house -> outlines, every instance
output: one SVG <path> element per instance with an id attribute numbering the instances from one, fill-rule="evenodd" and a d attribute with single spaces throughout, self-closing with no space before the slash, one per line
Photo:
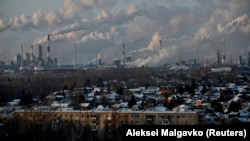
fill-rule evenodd
<path id="1" fill-rule="evenodd" d="M 72 105 L 71 100 L 67 99 L 63 99 L 60 101 L 54 100 L 50 106 L 54 108 L 65 108 L 70 107 L 71 103 Z"/>
<path id="2" fill-rule="evenodd" d="M 191 111 L 190 108 L 190 106 L 182 104 L 178 106 L 173 108 L 172 111 L 178 112 L 182 112 Z"/>

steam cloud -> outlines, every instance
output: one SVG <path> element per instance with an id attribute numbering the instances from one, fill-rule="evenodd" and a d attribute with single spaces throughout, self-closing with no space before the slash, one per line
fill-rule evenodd
<path id="1" fill-rule="evenodd" d="M 59 62 L 69 63 L 73 62 L 73 54 L 72 48 L 67 47 L 77 43 L 78 47 L 78 53 L 82 55 L 79 63 L 88 63 L 90 58 L 96 58 L 96 53 L 104 61 L 109 62 L 113 59 L 122 55 L 122 43 L 126 44 L 126 53 L 132 56 L 132 60 L 131 64 L 138 66 L 156 66 L 171 62 L 175 63 L 180 56 L 186 60 L 190 60 L 199 58 L 208 59 L 215 61 L 217 51 L 221 48 L 221 39 L 225 38 L 227 43 L 226 46 L 226 54 L 236 61 L 239 55 L 247 55 L 250 50 L 250 22 L 249 18 L 250 12 L 248 0 L 242 0 L 239 2 L 233 0 L 223 1 L 201 1 L 195 0 L 187 2 L 173 1 L 161 1 L 153 2 L 141 0 L 136 1 L 128 0 L 125 5 L 122 1 L 112 0 L 64 0 L 63 8 L 52 11 L 46 11 L 40 10 L 36 11 L 30 15 L 23 15 L 9 18 L 7 17 L 0 17 L 0 37 L 7 33 L 11 36 L 15 36 L 15 31 L 21 31 L 26 33 L 39 32 L 39 36 L 35 36 L 28 43 L 36 45 L 45 44 L 47 34 L 51 34 L 51 40 L 54 46 L 60 46 L 60 51 L 55 51 L 53 55 L 59 58 Z M 0 54 L 6 51 L 14 56 L 20 50 L 17 46 L 15 49 L 6 49 L 14 46 L 2 38 L 0 44 L 2 48 Z M 23 44 L 19 42 L 15 44 Z M 87 51 L 88 55 L 84 55 Z M 45 35 L 41 36 L 42 32 Z"/>

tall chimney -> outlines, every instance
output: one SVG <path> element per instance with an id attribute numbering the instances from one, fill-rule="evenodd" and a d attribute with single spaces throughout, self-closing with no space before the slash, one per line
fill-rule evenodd
<path id="1" fill-rule="evenodd" d="M 162 42 L 163 41 L 159 40 L 159 45 L 161 50 L 161 46 Z"/>
<path id="2" fill-rule="evenodd" d="M 77 65 L 76 58 L 76 45 L 75 43 L 74 56 L 74 69 L 76 69 L 76 63 Z"/>
<path id="3" fill-rule="evenodd" d="M 31 45 L 30 55 L 31 59 L 31 62 L 33 62 L 33 45 Z"/>
<path id="4" fill-rule="evenodd" d="M 23 45 L 21 45 L 21 68 L 23 68 Z"/>
<path id="5" fill-rule="evenodd" d="M 249 51 L 248 60 L 248 66 L 250 66 L 250 53 Z"/>
<path id="6" fill-rule="evenodd" d="M 223 49 L 222 62 L 222 64 L 225 64 L 226 55 L 225 54 L 225 39 L 223 37 L 222 41 Z"/>
<path id="7" fill-rule="evenodd" d="M 125 44 L 123 44 L 123 64 L 124 66 L 126 62 L 125 58 L 126 60 L 125 55 Z"/>
<path id="8" fill-rule="evenodd" d="M 222 56 L 220 55 L 220 51 L 218 49 L 217 56 L 217 64 L 220 65 L 221 63 L 220 59 L 221 60 L 220 58 Z"/>
<path id="9" fill-rule="evenodd" d="M 47 65 L 49 65 L 50 61 L 50 35 L 48 33 L 47 40 Z"/>
<path id="10" fill-rule="evenodd" d="M 39 50 L 38 55 L 38 60 L 41 61 L 42 61 L 42 47 L 43 46 L 39 45 L 39 49 L 38 52 Z"/>
<path id="11" fill-rule="evenodd" d="M 242 56 L 239 56 L 238 65 L 242 65 Z"/>

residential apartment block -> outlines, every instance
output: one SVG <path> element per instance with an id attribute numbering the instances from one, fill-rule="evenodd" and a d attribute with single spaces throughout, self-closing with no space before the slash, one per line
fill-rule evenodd
<path id="1" fill-rule="evenodd" d="M 40 109 L 34 110 L 19 110 L 15 111 L 14 116 L 20 119 L 24 119 L 29 120 L 35 122 L 41 122 L 41 121 L 49 123 L 50 122 L 52 128 L 56 128 L 61 124 L 65 122 L 71 122 L 75 125 L 84 126 L 88 126 L 94 131 L 98 131 L 106 127 L 118 127 L 121 125 L 196 125 L 200 124 L 200 111 L 167 111 L 145 110 L 141 110 L 135 111 L 128 108 L 124 108 L 116 110 L 108 109 L 100 110 L 96 109 L 92 110 L 74 110 L 70 109 L 58 110 L 53 110 L 48 107 L 48 109 L 38 110 Z"/>

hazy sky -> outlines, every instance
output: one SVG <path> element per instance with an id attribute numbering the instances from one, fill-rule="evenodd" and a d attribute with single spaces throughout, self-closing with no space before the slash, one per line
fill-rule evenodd
<path id="1" fill-rule="evenodd" d="M 236 63 L 240 55 L 246 60 L 250 49 L 250 0 L 154 0 L 156 1 L 149 0 L 0 0 L 0 60 L 13 59 L 19 53 L 21 53 L 21 45 L 24 45 L 24 52 L 30 52 L 30 46 L 34 44 L 34 53 L 36 56 L 38 52 L 37 48 L 39 44 L 43 46 L 43 56 L 46 60 L 46 35 L 51 34 L 51 50 L 50 54 L 51 58 L 58 57 L 58 64 L 73 64 L 74 60 L 74 46 L 77 45 L 77 64 L 85 64 L 99 56 L 104 62 L 109 63 L 116 58 L 121 58 L 122 54 L 122 44 L 125 44 L 125 54 L 132 57 L 132 64 L 139 66 L 156 66 L 168 63 L 175 63 L 179 57 L 186 60 L 201 59 L 208 59 L 209 62 L 215 62 L 218 50 L 222 53 L 226 53 L 226 61 L 229 62 L 230 58 Z M 223 37 L 225 40 L 225 48 L 222 43 Z"/>

